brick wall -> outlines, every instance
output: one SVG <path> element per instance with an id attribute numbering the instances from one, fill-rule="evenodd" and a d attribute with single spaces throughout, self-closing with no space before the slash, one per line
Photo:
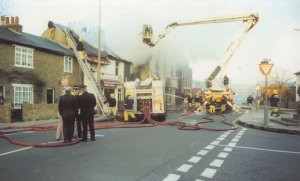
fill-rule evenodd
<path id="1" fill-rule="evenodd" d="M 43 103 L 39 104 L 35 104 L 23 103 L 22 108 L 22 120 L 25 121 L 34 121 L 43 120 L 54 119 L 58 119 L 58 105 L 56 104 L 47 104 Z"/>
<path id="2" fill-rule="evenodd" d="M 33 68 L 14 67 L 15 57 L 15 46 L 1 42 L 0 45 L 0 85 L 5 86 L 5 95 L 6 102 L 13 103 L 13 90 L 12 83 L 30 84 L 34 84 L 34 103 L 46 103 L 46 91 L 49 87 L 54 90 L 54 101 L 57 102 L 60 95 L 62 91 L 62 87 L 59 83 L 59 80 L 64 76 L 68 77 L 70 85 L 77 85 L 81 83 L 82 77 L 81 71 L 78 62 L 74 57 L 73 64 L 73 73 L 64 73 L 64 56 L 39 50 L 34 48 L 34 57 Z"/>
<path id="3" fill-rule="evenodd" d="M 11 104 L 7 103 L 6 103 L 2 105 L 0 105 L 0 122 L 3 123 L 7 123 L 11 121 Z"/>

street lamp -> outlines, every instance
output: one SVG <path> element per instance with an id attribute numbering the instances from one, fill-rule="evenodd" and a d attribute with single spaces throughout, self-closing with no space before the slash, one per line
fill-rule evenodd
<path id="1" fill-rule="evenodd" d="M 101 65 L 101 0 L 99 0 L 99 15 L 98 19 L 99 17 L 98 34 L 98 58 L 97 73 L 97 79 L 96 79 L 98 82 L 100 87 L 99 88 L 101 87 L 100 77 L 101 75 L 100 71 Z"/>
<path id="2" fill-rule="evenodd" d="M 258 109 L 259 105 L 259 95 L 258 91 L 260 90 L 260 85 L 258 83 L 255 85 L 256 93 L 256 109 Z"/>
<path id="3" fill-rule="evenodd" d="M 265 90 L 264 106 L 264 126 L 266 126 L 267 127 L 269 123 L 268 111 L 267 100 L 267 78 L 269 74 L 270 73 L 273 66 L 273 64 L 269 62 L 272 60 L 265 58 L 259 65 L 261 73 L 265 76 L 265 88 L 266 92 Z"/>

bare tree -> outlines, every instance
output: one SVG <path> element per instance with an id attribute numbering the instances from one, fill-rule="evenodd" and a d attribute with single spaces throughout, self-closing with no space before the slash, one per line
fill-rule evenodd
<path id="1" fill-rule="evenodd" d="M 271 78 L 273 82 L 277 85 L 279 92 L 278 90 L 279 94 L 279 108 L 281 107 L 282 93 L 282 89 L 286 84 L 288 82 L 292 80 L 293 78 L 293 76 L 288 69 L 280 68 L 275 70 L 274 70 L 272 74 L 271 73 Z"/>
<path id="2" fill-rule="evenodd" d="M 4 16 L 8 14 L 9 8 L 9 4 L 12 3 L 8 1 L 10 0 L 0 0 L 0 15 L 4 15 Z"/>

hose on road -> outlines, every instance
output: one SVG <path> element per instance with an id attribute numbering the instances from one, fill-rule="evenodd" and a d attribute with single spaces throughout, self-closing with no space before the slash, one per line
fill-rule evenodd
<path id="1" fill-rule="evenodd" d="M 111 123 L 113 124 L 95 124 L 95 130 L 100 129 L 126 128 L 137 128 L 152 127 L 160 125 L 163 126 L 177 126 L 178 129 L 183 130 L 198 130 L 221 131 L 233 130 L 238 127 L 228 122 L 225 116 L 221 114 L 217 114 L 207 115 L 200 118 L 208 121 L 200 121 L 194 124 L 189 124 L 183 120 L 195 115 L 192 113 L 194 112 L 189 112 L 183 116 L 178 117 L 176 121 L 162 121 L 164 122 L 157 121 L 151 118 L 149 109 L 143 109 L 144 117 L 141 121 L 137 122 Z M 50 147 L 57 147 L 68 146 L 76 144 L 80 142 L 80 139 L 74 139 L 73 141 L 66 143 L 62 142 L 48 143 L 32 143 L 19 141 L 4 134 L 9 134 L 14 133 L 30 131 L 51 131 L 56 130 L 57 126 L 53 125 L 49 126 L 40 126 L 34 125 L 36 126 L 11 126 L 0 128 L 0 138 L 4 139 L 15 145 L 30 147 L 37 147 L 41 148 Z M 222 118 L 221 122 L 231 127 L 228 128 L 211 128 L 203 126 L 205 123 L 209 123 L 214 122 L 214 116 L 218 116 Z M 12 130 L 10 131 L 2 131 L 4 130 Z"/>

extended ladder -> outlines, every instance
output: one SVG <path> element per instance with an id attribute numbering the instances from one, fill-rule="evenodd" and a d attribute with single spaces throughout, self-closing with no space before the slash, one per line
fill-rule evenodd
<path id="1" fill-rule="evenodd" d="M 101 111 L 103 114 L 104 115 L 108 115 L 107 109 L 104 109 L 106 105 L 103 103 L 106 99 L 101 89 L 100 90 L 100 86 L 92 72 L 90 70 L 90 66 L 87 62 L 86 58 L 81 58 L 78 51 L 77 50 L 77 44 L 69 29 L 65 29 L 65 32 L 72 42 L 71 45 L 75 55 L 82 70 L 84 74 L 84 76 L 88 78 L 88 83 L 89 81 L 90 86 L 95 94 L 96 98 L 97 105 L 99 106 Z"/>

